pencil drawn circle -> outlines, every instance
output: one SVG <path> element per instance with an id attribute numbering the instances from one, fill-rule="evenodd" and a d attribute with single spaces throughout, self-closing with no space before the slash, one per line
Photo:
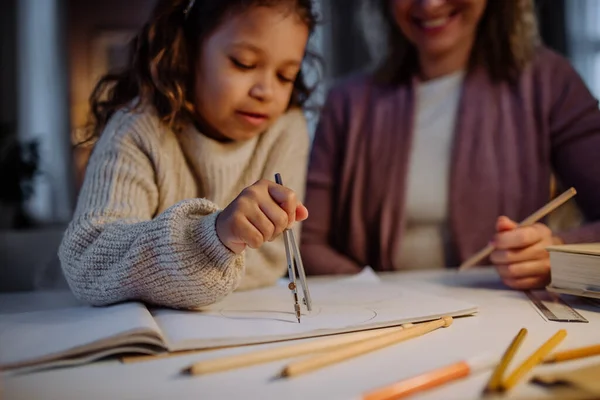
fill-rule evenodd
<path id="1" fill-rule="evenodd" d="M 398 304 L 402 302 L 403 296 L 400 291 L 390 290 L 390 288 L 386 287 L 378 291 L 369 286 L 355 285 L 351 287 L 346 287 L 342 290 L 335 288 L 318 287 L 313 290 L 312 298 L 326 298 L 328 306 L 339 306 L 358 307 L 371 306 L 378 307 L 380 303 L 388 303 L 392 301 Z M 365 304 L 365 299 L 368 299 L 368 304 Z"/>
<path id="2" fill-rule="evenodd" d="M 329 306 L 327 307 L 314 307 L 312 311 L 308 311 L 303 307 L 301 311 L 301 320 L 304 323 L 321 327 L 338 327 L 343 320 L 343 325 L 353 325 L 362 324 L 374 319 L 377 315 L 376 311 L 362 307 L 349 307 Z M 296 322 L 296 316 L 292 306 L 290 304 L 290 310 L 264 309 L 221 309 L 219 312 L 222 317 L 233 319 Z"/>

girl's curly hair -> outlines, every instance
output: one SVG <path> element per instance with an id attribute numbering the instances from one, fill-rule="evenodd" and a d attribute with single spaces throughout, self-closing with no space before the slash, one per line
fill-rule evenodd
<path id="1" fill-rule="evenodd" d="M 192 101 L 193 66 L 199 51 L 199 44 L 218 27 L 226 17 L 243 12 L 251 7 L 258 6 L 274 7 L 289 6 L 307 25 L 311 35 L 317 23 L 316 7 L 311 0 L 158 0 L 149 20 L 141 29 L 131 42 L 127 66 L 120 73 L 111 72 L 102 77 L 96 85 L 90 97 L 91 117 L 90 125 L 82 142 L 86 143 L 97 139 L 113 114 L 118 110 L 128 106 L 137 99 L 136 108 L 143 101 L 152 105 L 163 122 L 176 131 L 181 130 L 189 121 L 194 112 Z M 313 88 L 309 87 L 301 70 L 294 82 L 289 107 L 302 107 L 310 96 Z M 316 57 L 307 51 L 306 57 Z"/>

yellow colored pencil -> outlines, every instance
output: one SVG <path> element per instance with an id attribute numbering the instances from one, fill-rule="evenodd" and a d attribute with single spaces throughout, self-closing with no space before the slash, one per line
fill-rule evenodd
<path id="1" fill-rule="evenodd" d="M 544 363 L 553 363 L 571 360 L 583 358 L 598 355 L 600 355 L 600 344 L 566 350 L 561 352 L 554 353 L 544 359 Z"/>
<path id="2" fill-rule="evenodd" d="M 516 368 L 508 378 L 502 383 L 501 388 L 504 390 L 511 390 L 519 381 L 521 379 L 537 365 L 565 338 L 567 334 L 566 330 L 562 329 L 558 331 L 523 362 L 520 366 Z"/>
<path id="3" fill-rule="evenodd" d="M 486 387 L 486 391 L 492 392 L 497 391 L 501 388 L 502 381 L 504 373 L 521 345 L 527 334 L 527 329 L 522 328 L 517 334 L 514 338 L 505 352 L 501 360 L 495 369 Z"/>

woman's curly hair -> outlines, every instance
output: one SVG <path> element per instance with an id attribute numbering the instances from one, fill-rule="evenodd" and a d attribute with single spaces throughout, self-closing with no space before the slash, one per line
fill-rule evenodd
<path id="1" fill-rule="evenodd" d="M 199 51 L 200 43 L 218 27 L 225 18 L 255 6 L 279 7 L 287 6 L 307 24 L 311 35 L 317 22 L 315 7 L 312 0 L 158 0 L 149 20 L 131 42 L 128 64 L 122 71 L 117 73 L 111 72 L 102 77 L 96 85 L 90 97 L 91 117 L 90 125 L 82 142 L 86 143 L 97 139 L 113 114 L 118 110 L 128 106 L 137 99 L 136 108 L 142 101 L 152 105 L 163 122 L 176 131 L 181 130 L 189 121 L 194 112 L 192 101 L 193 75 L 193 66 Z M 294 82 L 289 107 L 302 107 L 310 96 L 313 88 L 309 87 L 301 70 Z M 307 51 L 306 56 L 315 57 L 311 52 Z"/>
<path id="2" fill-rule="evenodd" d="M 470 61 L 471 65 L 484 65 L 494 80 L 514 80 L 524 67 L 533 57 L 540 40 L 533 0 L 488 0 L 485 11 L 479 23 Z M 404 82 L 418 71 L 418 60 L 416 48 L 412 45 L 399 28 L 393 16 L 391 0 L 364 0 L 362 11 L 365 17 L 363 21 L 367 40 L 371 45 L 372 53 L 379 61 L 376 71 L 376 77 L 385 82 Z"/>

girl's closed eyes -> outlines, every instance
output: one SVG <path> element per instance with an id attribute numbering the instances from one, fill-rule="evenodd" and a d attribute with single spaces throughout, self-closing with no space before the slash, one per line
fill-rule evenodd
<path id="1" fill-rule="evenodd" d="M 234 67 L 245 71 L 252 70 L 258 67 L 260 65 L 256 62 L 252 62 L 241 59 L 234 56 L 230 56 L 229 58 Z M 296 66 L 295 71 L 289 71 L 285 70 L 282 72 L 276 74 L 278 79 L 283 83 L 290 84 L 294 82 L 298 73 L 298 69 Z M 296 64 L 292 62 L 291 64 Z"/>
<path id="2" fill-rule="evenodd" d="M 305 55 L 309 32 L 309 27 L 297 12 L 289 12 L 295 8 L 294 0 L 286 0 L 276 5 L 250 7 L 242 13 L 234 14 L 204 39 L 195 63 L 194 96 L 195 114 L 205 133 L 219 140 L 249 140 L 267 129 L 288 109 L 299 69 Z M 260 114 L 264 118 L 255 118 L 248 115 L 248 110 L 253 114 Z"/>
<path id="3" fill-rule="evenodd" d="M 234 57 L 230 57 L 231 62 L 237 67 L 241 69 L 248 70 L 255 68 L 255 65 L 251 63 L 245 63 L 241 61 L 240 61 Z"/>

